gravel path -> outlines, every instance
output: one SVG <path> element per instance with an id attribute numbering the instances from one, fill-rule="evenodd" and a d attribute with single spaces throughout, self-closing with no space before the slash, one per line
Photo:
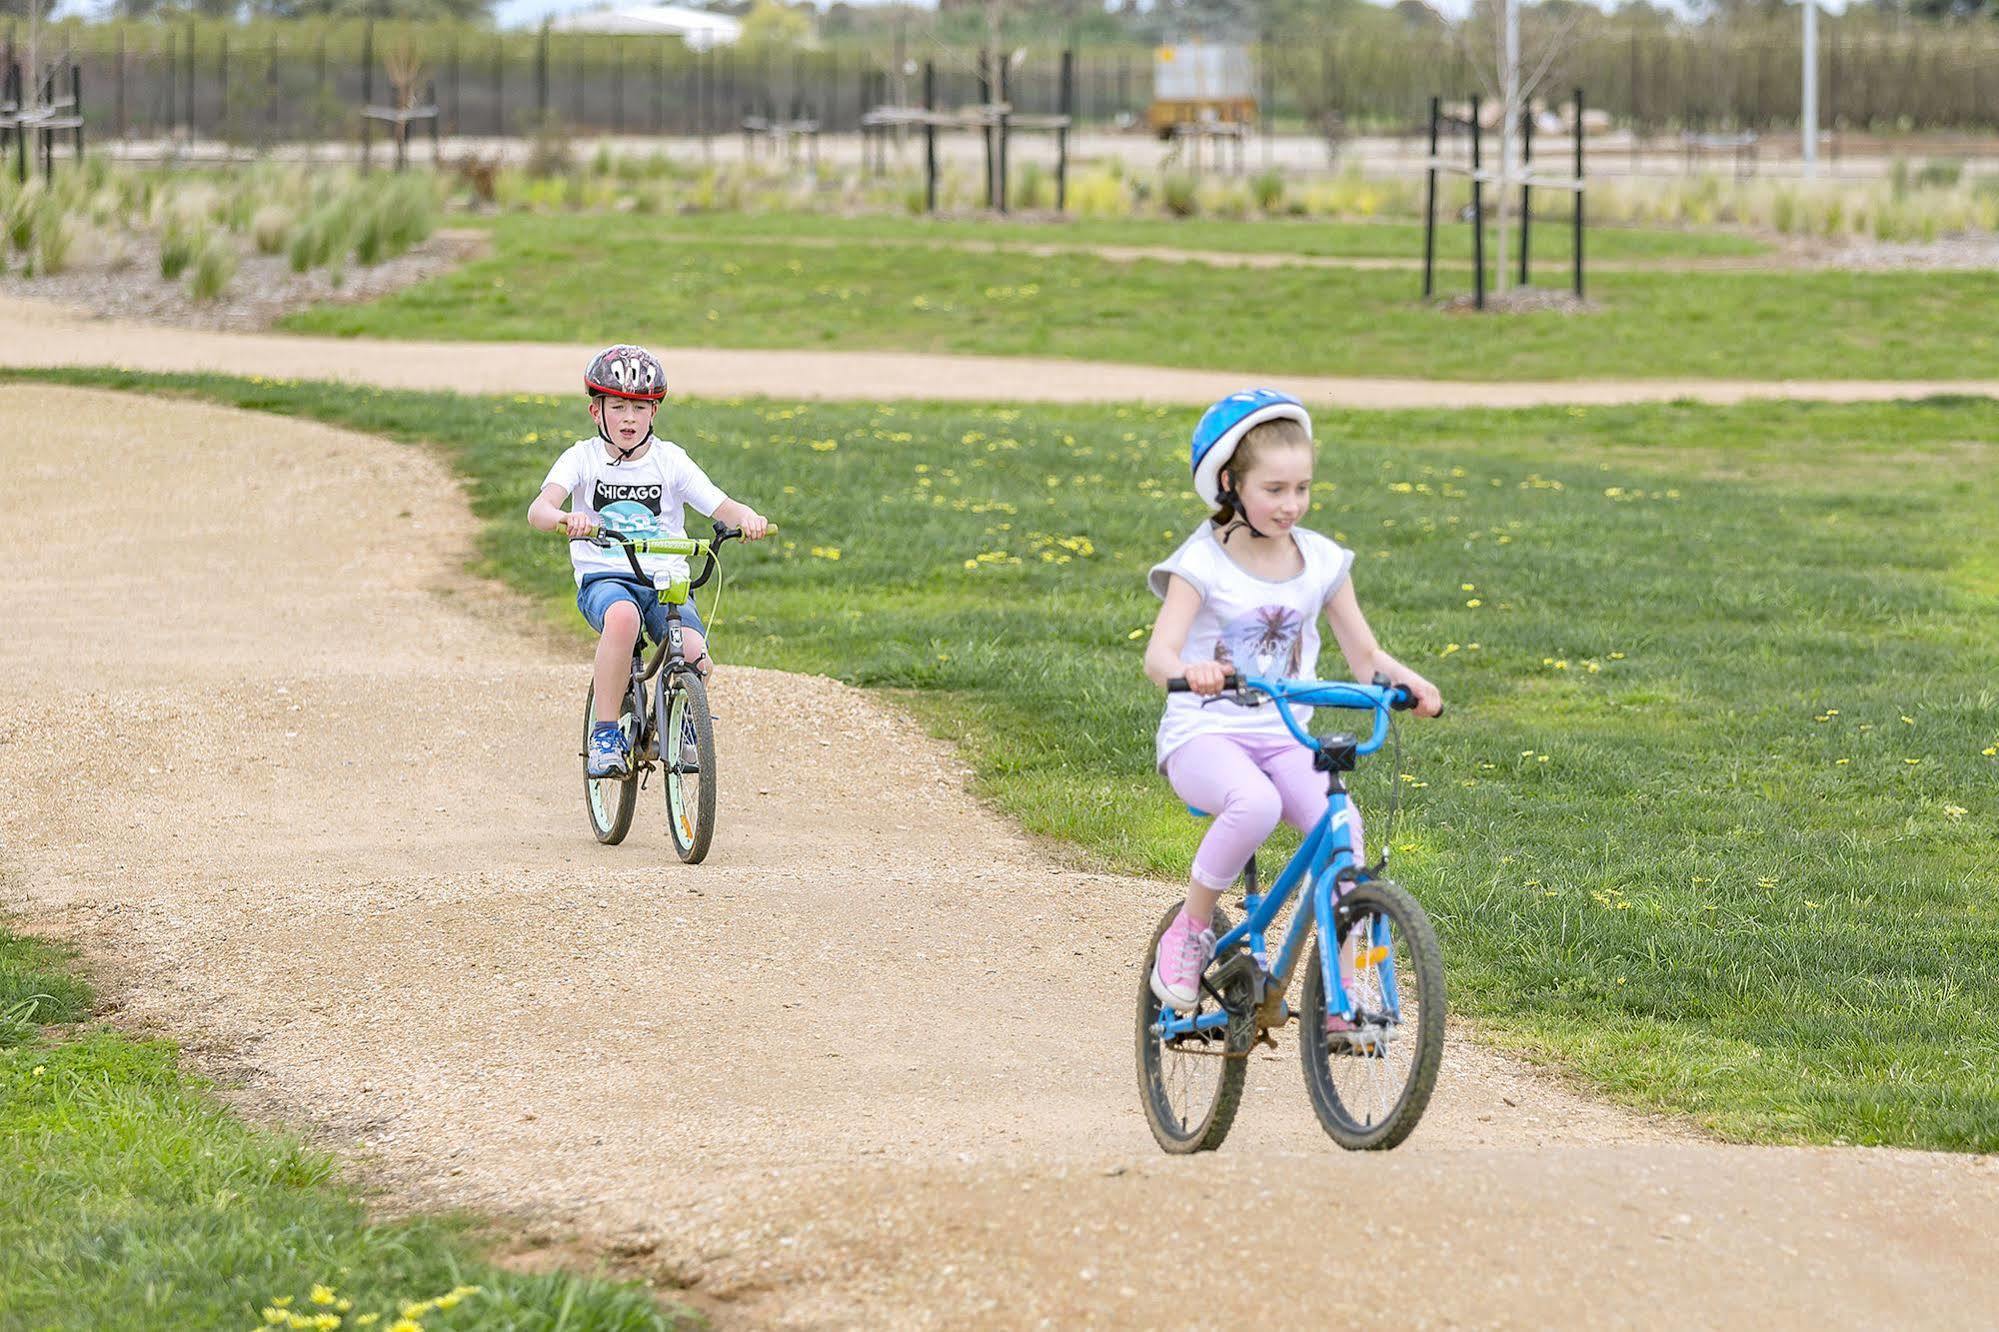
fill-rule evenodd
<path id="1" fill-rule="evenodd" d="M 437 343 L 178 330 L 164 336 L 158 327 L 91 316 L 52 304 L 0 297 L 0 366 L 34 367 L 109 365 L 148 371 L 204 371 L 292 378 L 335 379 L 384 387 L 503 393 L 572 393 L 595 347 L 534 343 Z M 1041 402 L 1136 401 L 1201 407 L 1261 377 L 1255 372 L 1200 371 L 1021 357 L 945 356 L 909 353 L 659 348 L 674 383 L 699 396 L 775 396 L 797 399 L 876 401 L 902 399 Z M 1283 375 L 1279 382 L 1312 405 L 1357 408 L 1521 407 L 1550 404 L 1600 405 L 1681 400 L 1723 404 L 1753 399 L 1790 398 L 1846 402 L 1902 400 L 1949 392 L 1999 397 L 1999 379 L 1952 381 L 1745 381 L 1690 379 L 1477 382 Z"/>
<path id="2" fill-rule="evenodd" d="M 1176 1162 L 1153 1149 L 1134 1099 L 1129 1029 L 1134 957 L 1171 885 L 1075 872 L 969 798 L 952 752 L 867 695 L 821 679 L 726 667 L 716 686 L 724 818 L 708 864 L 677 864 L 652 791 L 628 845 L 604 850 L 587 837 L 574 757 L 588 664 L 579 641 L 552 638 L 537 610 L 461 572 L 476 526 L 449 472 L 422 452 L 312 424 L 169 400 L 120 409 L 118 480 L 89 499 L 92 531 L 143 535 L 133 549 L 52 542 L 43 515 L 77 510 L 74 423 L 103 408 L 102 393 L 0 386 L 0 456 L 10 477 L 0 534 L 0 829 L 5 906 L 87 946 L 133 1022 L 182 1035 L 250 1110 L 302 1124 L 419 1200 L 501 1211 L 555 1236 L 570 1228 L 699 1300 L 723 1326 L 1222 1325 L 1545 1325 L 1553 1308 L 1580 1325 L 1973 1325 L 1999 1304 L 1989 1238 L 1999 1227 L 1999 1160 L 1898 1153 L 1724 1147 L 1568 1092 L 1554 1078 L 1454 1039 L 1435 1104 L 1407 1147 L 1379 1158 L 1342 1155 L 1317 1134 L 1291 1052 L 1256 1057 L 1237 1134 L 1218 1157 Z"/>

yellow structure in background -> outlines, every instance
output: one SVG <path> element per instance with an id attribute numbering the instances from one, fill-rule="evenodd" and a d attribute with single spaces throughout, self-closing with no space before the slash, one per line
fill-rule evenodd
<path id="1" fill-rule="evenodd" d="M 1159 47 L 1155 49 L 1153 95 L 1148 110 L 1148 126 L 1162 138 L 1170 136 L 1175 125 L 1192 123 L 1253 124 L 1259 115 L 1253 65 L 1248 47 L 1194 42 Z"/>

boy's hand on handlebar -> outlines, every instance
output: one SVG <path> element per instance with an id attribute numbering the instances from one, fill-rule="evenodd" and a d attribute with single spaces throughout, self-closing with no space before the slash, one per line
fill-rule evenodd
<path id="1" fill-rule="evenodd" d="M 1221 694 L 1232 671 L 1220 662 L 1209 661 L 1189 663 L 1185 667 L 1183 673 L 1190 691 L 1200 695 L 1212 697 Z"/>
<path id="2" fill-rule="evenodd" d="M 601 520 L 597 514 L 586 511 L 575 511 L 564 514 L 561 526 L 565 534 L 572 539 L 586 539 L 595 535 L 601 527 Z"/>

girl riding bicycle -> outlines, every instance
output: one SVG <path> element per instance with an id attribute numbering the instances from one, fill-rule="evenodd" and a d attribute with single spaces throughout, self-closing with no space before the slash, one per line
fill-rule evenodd
<path id="1" fill-rule="evenodd" d="M 1145 655 L 1145 672 L 1156 686 L 1183 675 L 1191 692 L 1170 695 L 1155 740 L 1158 766 L 1182 801 L 1214 816 L 1195 856 L 1183 911 L 1160 941 L 1150 989 L 1163 1002 L 1185 1013 L 1200 1002 L 1200 981 L 1216 942 L 1210 923 L 1220 897 L 1281 819 L 1302 831 L 1310 828 L 1328 807 L 1327 780 L 1270 707 L 1257 708 L 1219 697 L 1232 670 L 1261 676 L 1316 677 L 1320 640 L 1317 619 L 1323 611 L 1356 681 L 1383 677 L 1412 691 L 1419 715 L 1436 716 L 1443 706 L 1437 687 L 1381 649 L 1358 605 L 1349 576 L 1353 552 L 1298 524 L 1309 510 L 1315 451 L 1309 415 L 1296 398 L 1259 388 L 1231 395 L 1206 410 L 1192 436 L 1191 465 L 1196 492 L 1214 511 L 1172 556 L 1150 570 L 1149 585 L 1163 601 Z M 1349 825 L 1355 861 L 1363 862 L 1357 814 Z"/>

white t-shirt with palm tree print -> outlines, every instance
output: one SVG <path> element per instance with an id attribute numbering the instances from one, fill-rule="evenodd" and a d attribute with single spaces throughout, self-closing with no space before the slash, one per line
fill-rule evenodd
<path id="1" fill-rule="evenodd" d="M 1354 554 L 1318 532 L 1296 527 L 1291 534 L 1303 559 L 1303 569 L 1291 579 L 1273 582 L 1245 571 L 1229 557 L 1212 522 L 1203 522 L 1172 556 L 1152 568 L 1147 581 L 1155 595 L 1165 598 L 1169 574 L 1181 577 L 1199 592 L 1202 599 L 1181 654 L 1182 662 L 1218 661 L 1241 673 L 1269 677 L 1316 678 L 1321 641 L 1318 622 L 1323 607 L 1348 576 Z M 1227 700 L 1205 700 L 1191 693 L 1169 694 L 1157 733 L 1156 758 L 1161 768 L 1170 754 L 1197 734 L 1286 734 L 1284 724 L 1272 705 L 1248 708 Z M 1294 715 L 1303 723 L 1311 709 L 1295 706 Z"/>

